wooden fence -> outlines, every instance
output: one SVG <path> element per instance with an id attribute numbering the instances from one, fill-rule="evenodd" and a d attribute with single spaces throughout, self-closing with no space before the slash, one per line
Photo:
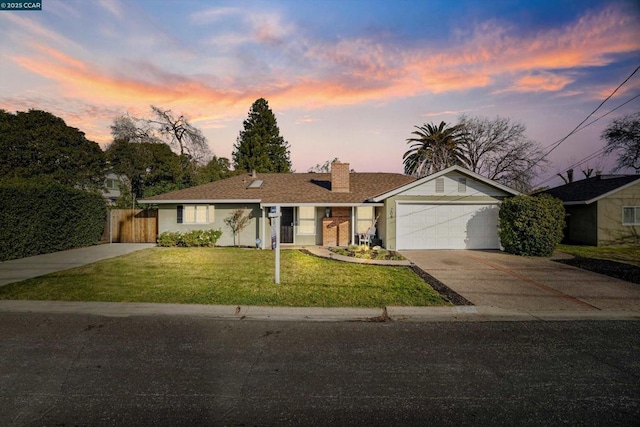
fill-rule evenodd
<path id="1" fill-rule="evenodd" d="M 125 209 L 115 209 L 110 211 L 105 232 L 109 241 L 115 243 L 156 243 L 158 230 L 158 211 L 150 209 L 146 210 L 136 209 L 137 210 Z"/>

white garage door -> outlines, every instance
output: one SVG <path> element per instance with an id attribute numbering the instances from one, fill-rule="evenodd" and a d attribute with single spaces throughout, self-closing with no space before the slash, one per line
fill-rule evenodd
<path id="1" fill-rule="evenodd" d="M 396 235 L 398 249 L 499 249 L 498 225 L 498 206 L 494 204 L 443 204 L 403 203 L 397 205 Z"/>

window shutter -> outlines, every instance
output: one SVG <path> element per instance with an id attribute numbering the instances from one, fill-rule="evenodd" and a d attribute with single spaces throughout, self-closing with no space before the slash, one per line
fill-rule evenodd
<path id="1" fill-rule="evenodd" d="M 178 205 L 177 208 L 177 223 L 181 224 L 182 222 L 183 224 L 183 207 L 182 205 Z"/>

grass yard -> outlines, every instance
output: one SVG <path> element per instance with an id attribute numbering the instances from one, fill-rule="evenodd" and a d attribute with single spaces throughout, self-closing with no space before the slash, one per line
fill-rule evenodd
<path id="1" fill-rule="evenodd" d="M 568 245 L 563 244 L 558 246 L 556 250 L 562 252 L 570 254 L 578 257 L 609 260 L 633 265 L 640 266 L 640 246 L 618 247 L 600 247 L 590 246 Z"/>
<path id="2" fill-rule="evenodd" d="M 293 250 L 282 250 L 281 255 L 281 285 L 273 284 L 275 263 L 274 252 L 232 248 L 154 248 L 73 269 L 0 287 L 0 299 L 131 302 L 320 307 L 436 306 L 450 304 L 407 267 L 389 267 L 354 264 L 322 259 Z"/>

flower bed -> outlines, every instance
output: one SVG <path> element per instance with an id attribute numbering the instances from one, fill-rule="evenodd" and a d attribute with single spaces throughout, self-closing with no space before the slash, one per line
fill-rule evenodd
<path id="1" fill-rule="evenodd" d="M 329 249 L 334 253 L 341 255 L 346 256 L 364 259 L 379 260 L 404 260 L 405 258 L 398 253 L 393 251 L 389 251 L 379 246 L 370 247 L 366 245 L 350 245 L 349 247 L 345 248 L 334 247 Z"/>

